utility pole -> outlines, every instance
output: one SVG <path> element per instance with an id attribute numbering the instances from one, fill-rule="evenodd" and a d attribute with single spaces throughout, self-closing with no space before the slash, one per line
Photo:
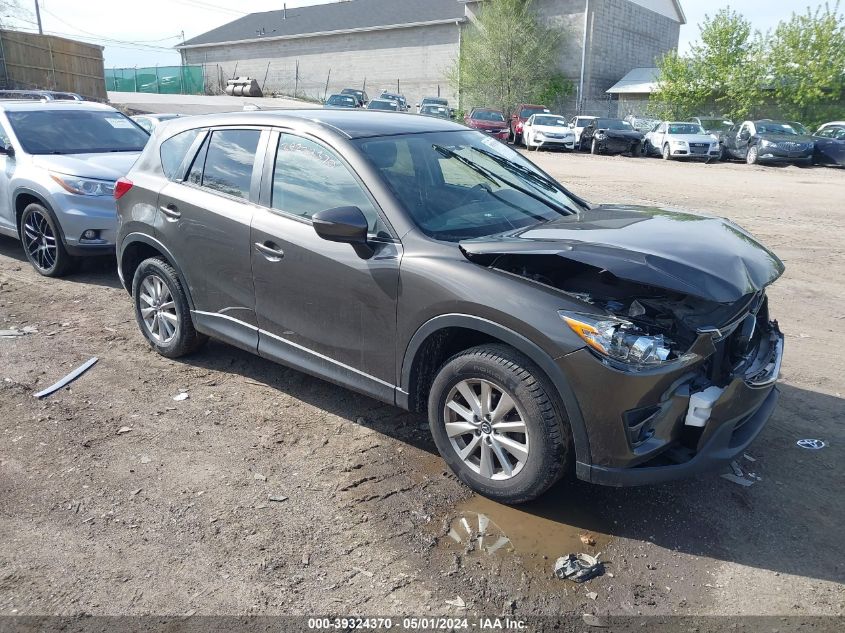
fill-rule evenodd
<path id="1" fill-rule="evenodd" d="M 43 36 L 43 31 L 40 11 L 39 4 L 38 0 L 35 0 L 35 9 L 39 34 Z"/>

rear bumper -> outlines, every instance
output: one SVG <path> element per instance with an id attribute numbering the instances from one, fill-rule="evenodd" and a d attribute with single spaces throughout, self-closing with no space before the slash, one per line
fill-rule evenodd
<path id="1" fill-rule="evenodd" d="M 783 337 L 773 322 L 754 353 L 754 359 L 742 375 L 735 375 L 726 383 L 722 383 L 723 390 L 715 400 L 703 427 L 686 425 L 691 395 L 713 384 L 706 379 L 705 361 L 697 361 L 685 366 L 632 373 L 610 368 L 585 348 L 557 360 L 571 383 L 585 424 L 589 442 L 589 463 L 582 459 L 575 465 L 578 478 L 603 485 L 626 486 L 657 483 L 691 476 L 718 468 L 736 458 L 753 441 L 771 416 L 778 399 L 778 392 L 775 386 L 783 354 Z"/>

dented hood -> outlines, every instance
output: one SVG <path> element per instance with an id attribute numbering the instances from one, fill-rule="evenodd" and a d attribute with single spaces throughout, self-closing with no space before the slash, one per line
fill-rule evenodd
<path id="1" fill-rule="evenodd" d="M 467 259 L 491 266 L 500 255 L 553 255 L 608 271 L 621 279 L 683 293 L 721 303 L 733 302 L 770 284 L 784 272 L 784 265 L 777 257 L 742 229 L 729 221 L 718 218 L 651 207 L 603 205 L 581 213 L 509 234 L 462 241 L 460 246 Z"/>

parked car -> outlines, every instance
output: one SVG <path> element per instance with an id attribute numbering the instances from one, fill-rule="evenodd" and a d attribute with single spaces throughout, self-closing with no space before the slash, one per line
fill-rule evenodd
<path id="1" fill-rule="evenodd" d="M 447 113 L 449 110 L 449 104 L 447 99 L 438 97 L 424 97 L 420 103 L 416 104 L 417 112 L 421 113 L 422 108 L 428 105 L 434 105 L 441 106 L 447 109 Z"/>
<path id="2" fill-rule="evenodd" d="M 60 91 L 42 90 L 0 90 L 0 99 L 19 99 L 32 100 L 55 101 L 84 101 L 83 97 L 76 93 Z"/>
<path id="3" fill-rule="evenodd" d="M 695 158 L 708 160 L 721 158 L 721 151 L 718 137 L 706 133 L 700 125 L 687 122 L 673 122 L 665 121 L 656 125 L 654 129 L 646 134 L 643 143 L 643 151 L 645 155 L 659 154 L 665 160 L 676 158 Z"/>
<path id="4" fill-rule="evenodd" d="M 645 134 L 653 130 L 661 121 L 660 119 L 631 115 L 627 115 L 624 119 L 626 121 L 637 131 Z"/>
<path id="5" fill-rule="evenodd" d="M 813 160 L 815 164 L 845 166 L 845 121 L 837 121 L 824 124 L 817 130 L 814 136 L 814 155 Z"/>
<path id="6" fill-rule="evenodd" d="M 510 139 L 515 144 L 521 143 L 523 139 L 523 128 L 526 121 L 534 114 L 547 114 L 551 111 L 546 107 L 541 105 L 519 104 L 515 109 L 510 118 Z"/>
<path id="7" fill-rule="evenodd" d="M 115 191 L 120 219 L 118 274 L 131 295 L 139 328 L 153 350 L 171 359 L 197 350 L 209 336 L 406 409 L 427 413 L 435 444 L 450 468 L 470 487 L 501 502 L 518 503 L 536 497 L 568 471 L 594 483 L 616 485 L 655 483 L 722 467 L 741 454 L 765 425 L 775 406 L 784 339 L 770 315 L 765 289 L 784 272 L 780 260 L 741 228 L 720 218 L 648 207 L 588 204 L 511 148 L 465 126 L 429 117 L 389 115 L 369 117 L 341 110 L 212 114 L 175 121 L 154 138 Z"/>
<path id="8" fill-rule="evenodd" d="M 327 98 L 324 104 L 325 108 L 335 109 L 339 108 L 346 109 L 353 109 L 361 107 L 358 99 L 356 96 L 347 94 L 333 94 Z"/>
<path id="9" fill-rule="evenodd" d="M 374 110 L 402 111 L 400 104 L 395 101 L 384 99 L 374 99 L 369 102 L 367 109 Z"/>
<path id="10" fill-rule="evenodd" d="M 802 164 L 811 164 L 814 152 L 814 140 L 802 127 L 796 124 L 765 119 L 766 120 L 748 121 L 738 124 L 721 136 L 722 157 L 744 160 L 749 164 L 783 162 Z"/>
<path id="11" fill-rule="evenodd" d="M 445 119 L 451 119 L 449 107 L 431 103 L 426 103 L 420 108 L 419 113 L 421 115 L 428 116 L 432 116 Z"/>
<path id="12" fill-rule="evenodd" d="M 172 113 L 150 113 L 152 114 L 136 115 L 131 117 L 136 123 L 149 133 L 151 133 L 160 123 L 183 116 L 182 114 Z"/>
<path id="13" fill-rule="evenodd" d="M 380 96 L 380 99 L 384 99 L 394 101 L 399 105 L 400 110 L 404 112 L 410 110 L 410 106 L 408 105 L 407 100 L 404 96 L 399 94 L 385 91 L 384 90 Z"/>
<path id="14" fill-rule="evenodd" d="M 584 116 L 581 115 L 572 117 L 570 124 L 570 128 L 574 131 L 576 139 L 576 145 L 580 144 L 580 139 L 583 129 L 598 117 L 592 116 Z"/>
<path id="15" fill-rule="evenodd" d="M 543 147 L 550 148 L 554 147 L 573 150 L 575 146 L 575 134 L 570 128 L 565 118 L 561 116 L 548 114 L 534 114 L 526 121 L 523 127 L 523 142 L 527 149 L 535 148 L 537 151 Z"/>
<path id="16" fill-rule="evenodd" d="M 355 97 L 358 101 L 360 107 L 365 107 L 369 102 L 369 98 L 366 92 L 362 90 L 351 88 L 343 88 L 340 94 L 347 95 L 351 95 Z"/>
<path id="17" fill-rule="evenodd" d="M 468 127 L 479 130 L 500 140 L 507 141 L 510 135 L 510 131 L 503 112 L 499 110 L 487 108 L 473 108 L 469 114 L 465 116 L 464 122 Z"/>
<path id="18" fill-rule="evenodd" d="M 132 120 L 111 107 L 91 102 L 59 101 L 22 101 L 0 102 L 0 233 L 20 239 L 29 262 L 43 276 L 57 277 L 70 272 L 78 256 L 114 253 L 116 216 L 113 193 L 116 180 L 128 170 L 146 144 L 150 135 Z"/>
<path id="19" fill-rule="evenodd" d="M 716 117 L 691 117 L 690 122 L 700 125 L 708 134 L 713 134 L 717 136 L 729 130 L 734 126 L 734 122 L 729 119 Z"/>
<path id="20" fill-rule="evenodd" d="M 635 157 L 642 154 L 643 134 L 634 130 L 630 123 L 620 119 L 598 118 L 590 122 L 582 131 L 579 142 L 578 148 L 582 151 L 589 149 L 593 155 L 605 153 L 613 154 L 628 153 Z"/>

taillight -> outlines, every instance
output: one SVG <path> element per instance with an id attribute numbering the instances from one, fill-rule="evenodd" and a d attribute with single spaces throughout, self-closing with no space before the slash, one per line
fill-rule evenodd
<path id="1" fill-rule="evenodd" d="M 116 181 L 114 189 L 114 199 L 117 200 L 127 193 L 133 186 L 133 182 L 126 178 L 121 178 Z"/>

